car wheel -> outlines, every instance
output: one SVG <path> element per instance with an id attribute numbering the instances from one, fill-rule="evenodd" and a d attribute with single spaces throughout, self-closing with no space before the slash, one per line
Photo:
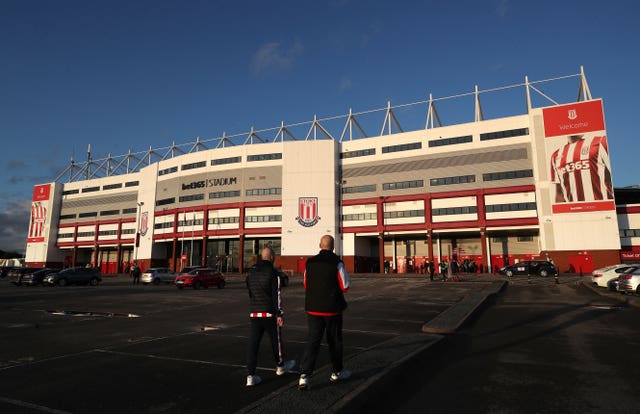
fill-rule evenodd
<path id="1" fill-rule="evenodd" d="M 549 274 L 547 270 L 543 269 L 541 271 L 540 269 L 539 275 L 544 278 L 546 278 Z"/>
<path id="2" fill-rule="evenodd" d="M 67 285 L 67 280 L 63 278 L 57 281 L 57 285 L 61 287 L 63 287 Z"/>
<path id="3" fill-rule="evenodd" d="M 99 282 L 97 278 L 96 279 L 95 277 L 90 279 L 89 284 L 92 286 L 97 286 Z"/>
<path id="4" fill-rule="evenodd" d="M 199 289 L 200 289 L 202 284 L 201 283 L 200 281 L 196 281 L 194 284 L 194 289 L 198 290 Z"/>
<path id="5" fill-rule="evenodd" d="M 162 281 L 158 278 L 156 278 L 153 280 L 153 284 L 155 285 L 159 285 L 161 282 Z"/>
<path id="6" fill-rule="evenodd" d="M 225 287 L 226 283 L 224 280 L 222 281 L 220 281 L 217 285 L 218 289 L 221 289 Z"/>
<path id="7" fill-rule="evenodd" d="M 639 296 L 640 294 L 640 285 L 638 285 L 638 287 L 636 288 L 636 292 Z"/>
<path id="8" fill-rule="evenodd" d="M 505 273 L 508 278 L 509 276 L 509 278 L 513 276 L 513 272 L 511 270 L 507 270 Z"/>

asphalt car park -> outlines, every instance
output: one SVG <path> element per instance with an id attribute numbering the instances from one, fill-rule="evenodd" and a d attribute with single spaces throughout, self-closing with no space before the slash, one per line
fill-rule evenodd
<path id="1" fill-rule="evenodd" d="M 0 384 L 0 410 L 7 413 L 28 411 L 39 412 L 236 412 L 296 382 L 297 376 L 295 372 L 277 378 L 264 337 L 259 358 L 259 372 L 264 382 L 257 387 L 245 388 L 245 356 L 248 330 L 247 293 L 243 277 L 239 275 L 228 275 L 225 289 L 179 290 L 171 285 L 132 285 L 128 276 L 106 277 L 99 286 L 32 287 L 24 288 L 0 282 Z M 352 276 L 352 286 L 347 295 L 349 306 L 345 314 L 344 335 L 346 367 L 352 358 L 391 339 L 420 332 L 422 325 L 483 286 L 492 276 L 478 276 L 472 281 L 464 275 L 459 282 L 430 281 L 422 276 L 377 276 Z M 304 294 L 300 276 L 293 276 L 288 287 L 283 289 L 285 324 L 283 333 L 285 358 L 300 361 L 307 331 L 304 311 Z M 554 289 L 553 279 L 517 277 L 509 279 L 509 284 L 538 285 L 543 289 Z M 313 377 L 312 391 L 343 386 L 318 375 Z M 318 371 L 329 363 L 326 348 L 319 354 Z M 578 282 L 580 277 L 561 277 L 562 284 Z M 354 376 L 367 377 L 368 371 L 360 370 Z"/>

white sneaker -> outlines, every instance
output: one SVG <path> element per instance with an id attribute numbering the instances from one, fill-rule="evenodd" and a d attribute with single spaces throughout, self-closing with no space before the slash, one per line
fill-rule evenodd
<path id="1" fill-rule="evenodd" d="M 335 373 L 335 372 L 331 374 L 330 379 L 331 382 L 335 382 L 340 380 L 344 380 L 349 379 L 352 373 L 350 370 L 347 370 L 343 369 L 343 370 L 337 373 Z"/>
<path id="2" fill-rule="evenodd" d="M 298 386 L 299 390 L 308 390 L 310 387 L 310 378 L 306 376 L 308 375 L 302 374 L 299 379 L 299 381 Z"/>
<path id="3" fill-rule="evenodd" d="M 278 366 L 276 369 L 276 375 L 280 376 L 284 374 L 289 371 L 295 366 L 296 362 L 295 360 L 289 360 L 284 362 L 283 366 Z"/>
<path id="4" fill-rule="evenodd" d="M 247 377 L 246 386 L 248 387 L 258 385 L 262 381 L 260 376 L 256 375 L 248 375 Z"/>

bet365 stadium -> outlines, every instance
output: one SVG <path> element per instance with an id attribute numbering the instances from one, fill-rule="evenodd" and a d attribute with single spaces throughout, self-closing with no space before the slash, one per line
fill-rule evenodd
<path id="1" fill-rule="evenodd" d="M 227 272 L 240 272 L 252 265 L 261 247 L 270 245 L 277 254 L 276 265 L 287 271 L 301 271 L 307 258 L 317 253 L 320 236 L 328 233 L 336 238 L 336 249 L 350 272 L 417 272 L 425 260 L 473 262 L 477 271 L 489 271 L 525 259 L 551 257 L 562 272 L 588 272 L 606 264 L 639 260 L 640 248 L 631 242 L 640 234 L 640 202 L 637 190 L 613 189 L 609 150 L 605 125 L 602 99 L 592 98 L 583 69 L 575 74 L 514 85 L 438 98 L 375 110 L 294 124 L 209 139 L 94 160 L 89 152 L 86 162 L 74 162 L 52 182 L 35 185 L 25 260 L 29 266 L 98 266 L 103 273 L 120 273 L 135 259 L 143 269 L 162 265 L 179 271 L 186 266 L 212 266 Z M 482 103 L 513 93 L 519 94 L 521 113 L 490 119 L 485 118 Z M 469 121 L 444 126 L 445 110 L 453 101 L 468 107 Z M 572 82 L 573 100 L 560 102 L 547 91 L 559 82 Z M 414 109 L 422 121 L 416 130 L 404 130 L 402 116 Z"/>

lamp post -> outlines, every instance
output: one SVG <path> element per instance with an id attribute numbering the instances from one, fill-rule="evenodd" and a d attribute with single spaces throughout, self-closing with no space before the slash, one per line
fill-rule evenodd
<path id="1" fill-rule="evenodd" d="M 137 202 L 138 209 L 137 210 L 136 227 L 136 231 L 134 251 L 134 261 L 136 261 L 137 263 L 138 250 L 140 242 L 140 222 L 141 208 L 144 204 L 144 202 Z"/>

